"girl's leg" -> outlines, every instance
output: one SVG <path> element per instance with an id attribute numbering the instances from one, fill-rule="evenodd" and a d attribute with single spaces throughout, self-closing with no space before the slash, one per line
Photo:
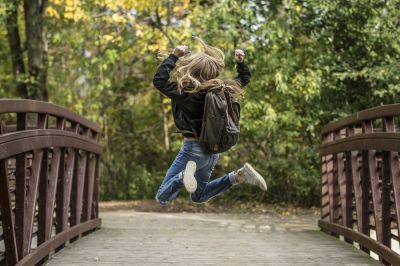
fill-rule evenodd
<path id="1" fill-rule="evenodd" d="M 199 203 L 205 202 L 222 192 L 228 189 L 233 185 L 236 184 L 235 177 L 236 173 L 232 172 L 224 176 L 214 180 L 210 182 L 208 182 L 211 176 L 211 174 L 218 160 L 219 156 L 218 154 L 213 154 L 209 166 L 198 170 L 195 174 L 195 177 L 198 183 L 197 190 L 191 196 L 192 201 Z"/>
<path id="2" fill-rule="evenodd" d="M 188 157 L 183 148 L 179 152 L 174 161 L 167 172 L 159 188 L 156 196 L 156 200 L 161 204 L 166 204 L 170 201 L 176 198 L 180 190 L 183 185 L 182 181 L 181 174 L 185 167 L 188 161 Z"/>

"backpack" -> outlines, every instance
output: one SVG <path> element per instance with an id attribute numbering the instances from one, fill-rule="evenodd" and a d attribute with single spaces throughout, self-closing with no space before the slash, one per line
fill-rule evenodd
<path id="1" fill-rule="evenodd" d="M 227 151 L 237 143 L 239 139 L 240 127 L 240 105 L 230 93 L 225 89 L 220 89 L 216 90 L 211 90 L 206 93 L 203 119 L 201 132 L 199 138 L 199 143 L 213 153 L 221 153 Z"/>

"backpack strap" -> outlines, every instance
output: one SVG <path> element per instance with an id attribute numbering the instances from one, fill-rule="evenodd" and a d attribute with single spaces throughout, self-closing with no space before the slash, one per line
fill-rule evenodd
<path id="1" fill-rule="evenodd" d="M 235 115 L 233 110 L 231 98 L 230 92 L 227 90 L 229 89 L 223 88 L 223 92 L 226 100 L 227 101 L 228 109 L 229 112 L 231 116 L 234 116 Z"/>

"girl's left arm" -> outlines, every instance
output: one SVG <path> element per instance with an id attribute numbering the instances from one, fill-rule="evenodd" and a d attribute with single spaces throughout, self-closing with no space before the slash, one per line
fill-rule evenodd
<path id="1" fill-rule="evenodd" d="M 158 68 L 155 75 L 153 79 L 153 83 L 156 88 L 169 98 L 174 99 L 178 98 L 180 95 L 177 89 L 177 84 L 178 83 L 169 81 L 170 76 L 170 72 L 175 68 L 176 62 L 178 60 L 178 56 L 174 54 L 170 54 L 161 64 Z"/>

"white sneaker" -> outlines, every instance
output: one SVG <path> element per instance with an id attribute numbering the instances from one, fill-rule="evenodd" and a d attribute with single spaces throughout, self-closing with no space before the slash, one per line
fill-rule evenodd
<path id="1" fill-rule="evenodd" d="M 188 162 L 184 171 L 183 176 L 183 182 L 186 189 L 189 193 L 193 193 L 196 191 L 197 187 L 197 181 L 194 176 L 194 175 L 196 171 L 196 163 L 193 161 L 188 161 Z"/>
<path id="2" fill-rule="evenodd" d="M 245 163 L 245 164 L 242 168 L 237 171 L 238 175 L 242 176 L 244 177 L 244 181 L 249 184 L 258 186 L 258 187 L 264 191 L 267 191 L 267 185 L 264 179 L 249 163 Z"/>

